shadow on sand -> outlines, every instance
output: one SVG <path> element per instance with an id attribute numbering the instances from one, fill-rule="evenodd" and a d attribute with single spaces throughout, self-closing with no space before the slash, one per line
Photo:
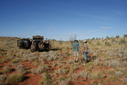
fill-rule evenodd
<path id="1" fill-rule="evenodd" d="M 88 56 L 88 62 L 95 61 L 93 60 L 97 59 L 97 56 Z"/>
<path id="2" fill-rule="evenodd" d="M 37 52 L 44 52 L 55 51 L 62 50 L 60 49 L 54 48 L 56 49 L 50 49 L 40 50 Z"/>
<path id="3" fill-rule="evenodd" d="M 97 56 L 88 56 L 88 60 L 86 62 L 83 57 L 82 61 L 84 61 L 82 62 L 88 63 L 95 60 L 96 58 L 97 60 Z"/>

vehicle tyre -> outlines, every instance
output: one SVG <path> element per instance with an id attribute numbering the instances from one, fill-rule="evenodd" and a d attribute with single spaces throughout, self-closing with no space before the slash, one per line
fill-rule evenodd
<path id="1" fill-rule="evenodd" d="M 35 52 L 37 49 L 36 48 L 36 44 L 34 43 L 32 43 L 31 48 L 31 52 Z"/>

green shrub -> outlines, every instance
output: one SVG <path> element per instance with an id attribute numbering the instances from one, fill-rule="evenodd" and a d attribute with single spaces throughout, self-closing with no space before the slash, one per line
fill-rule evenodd
<path id="1" fill-rule="evenodd" d="M 120 60 L 116 59 L 115 59 L 111 60 L 111 62 L 109 64 L 110 66 L 115 68 L 120 67 L 122 66 L 122 62 L 121 64 Z"/>
<path id="2" fill-rule="evenodd" d="M 96 70 L 92 72 L 91 71 L 90 78 L 91 79 L 103 79 L 105 77 L 102 70 Z"/>
<path id="3" fill-rule="evenodd" d="M 4 75 L 0 75 L 0 81 L 2 81 L 6 79 L 6 76 Z M 0 85 L 1 85 L 1 84 L 0 83 Z"/>
<path id="4" fill-rule="evenodd" d="M 71 80 L 71 78 L 64 78 L 66 79 L 62 79 L 58 80 L 58 84 L 61 85 L 69 85 L 69 83 Z"/>
<path id="5" fill-rule="evenodd" d="M 97 81 L 91 81 L 90 83 L 93 85 L 103 85 L 103 81 L 101 80 Z"/>
<path id="6" fill-rule="evenodd" d="M 16 58 L 11 61 L 12 63 L 16 63 L 20 62 L 21 59 L 20 58 Z"/>
<path id="7" fill-rule="evenodd" d="M 73 67 L 70 67 L 68 74 L 68 76 L 71 76 L 74 72 L 74 71 Z"/>
<path id="8" fill-rule="evenodd" d="M 109 76 L 105 79 L 108 80 L 109 82 L 113 81 L 117 81 L 118 79 L 115 75 L 109 74 L 111 75 L 107 75 Z"/>
<path id="9" fill-rule="evenodd" d="M 42 75 L 43 78 L 42 79 L 40 82 L 41 85 L 53 85 L 51 84 L 52 82 L 50 75 L 44 72 Z"/>
<path id="10" fill-rule="evenodd" d="M 8 66 L 4 66 L 2 70 L 2 73 L 7 73 L 12 71 L 12 69 Z"/>
<path id="11" fill-rule="evenodd" d="M 8 51 L 7 52 L 7 57 L 12 58 L 12 60 L 15 56 L 16 54 L 12 51 L 14 50 L 10 50 Z"/>
<path id="12" fill-rule="evenodd" d="M 115 75 L 118 77 L 120 77 L 124 75 L 126 75 L 121 71 L 115 71 Z"/>
<path id="13" fill-rule="evenodd" d="M 106 47 L 107 46 L 111 46 L 111 43 L 107 42 L 105 42 Z"/>
<path id="14" fill-rule="evenodd" d="M 56 70 L 55 71 L 55 72 L 57 75 L 64 74 L 67 72 L 63 69 L 58 69 Z"/>
<path id="15" fill-rule="evenodd" d="M 6 83 L 9 84 L 15 84 L 23 80 L 23 75 L 21 74 L 10 74 L 7 78 Z"/>
<path id="16" fill-rule="evenodd" d="M 43 66 L 39 66 L 36 70 L 36 72 L 40 74 L 41 73 L 45 72 L 47 68 L 48 70 L 49 66 L 46 64 Z"/>
<path id="17" fill-rule="evenodd" d="M 97 45 L 101 45 L 101 43 L 99 42 L 97 42 Z"/>
<path id="18" fill-rule="evenodd" d="M 23 65 L 19 65 L 16 67 L 16 71 L 19 73 L 24 74 L 26 73 L 25 67 L 24 69 Z"/>
<path id="19" fill-rule="evenodd" d="M 120 45 L 125 44 L 127 43 L 124 39 L 121 39 L 119 42 Z"/>

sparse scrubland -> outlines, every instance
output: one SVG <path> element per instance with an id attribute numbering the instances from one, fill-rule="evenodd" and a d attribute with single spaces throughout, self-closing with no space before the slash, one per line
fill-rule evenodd
<path id="1" fill-rule="evenodd" d="M 82 65 L 84 64 L 84 58 L 82 53 L 80 51 L 80 57 L 79 62 L 75 63 L 73 61 L 73 53 L 72 46 L 70 41 L 56 41 L 54 40 L 50 41 L 52 49 L 49 51 L 38 52 L 33 52 L 33 53 L 28 49 L 20 49 L 18 48 L 16 43 L 19 38 L 5 37 L 0 37 L 0 85 L 127 85 L 127 39 L 118 37 L 118 38 L 95 39 L 92 39 L 88 40 L 89 46 L 89 61 L 86 65 Z M 80 48 L 81 49 L 83 44 L 82 39 L 80 42 L 79 40 Z"/>

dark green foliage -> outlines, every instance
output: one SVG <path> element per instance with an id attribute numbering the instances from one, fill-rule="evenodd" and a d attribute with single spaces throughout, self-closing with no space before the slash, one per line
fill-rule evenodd
<path id="1" fill-rule="evenodd" d="M 23 77 L 22 74 L 13 74 L 9 75 L 9 76 L 6 81 L 7 84 L 9 84 L 13 85 L 21 81 L 23 81 Z"/>
<path id="2" fill-rule="evenodd" d="M 118 35 L 116 35 L 116 38 L 120 38 L 120 36 Z"/>
<path id="3" fill-rule="evenodd" d="M 123 36 L 125 37 L 123 38 L 127 38 L 127 34 Z"/>
<path id="4" fill-rule="evenodd" d="M 121 39 L 119 42 L 119 44 L 126 44 L 127 42 L 126 43 L 125 39 Z"/>
<path id="5" fill-rule="evenodd" d="M 110 43 L 106 41 L 105 44 L 107 46 L 111 46 L 111 43 Z"/>

